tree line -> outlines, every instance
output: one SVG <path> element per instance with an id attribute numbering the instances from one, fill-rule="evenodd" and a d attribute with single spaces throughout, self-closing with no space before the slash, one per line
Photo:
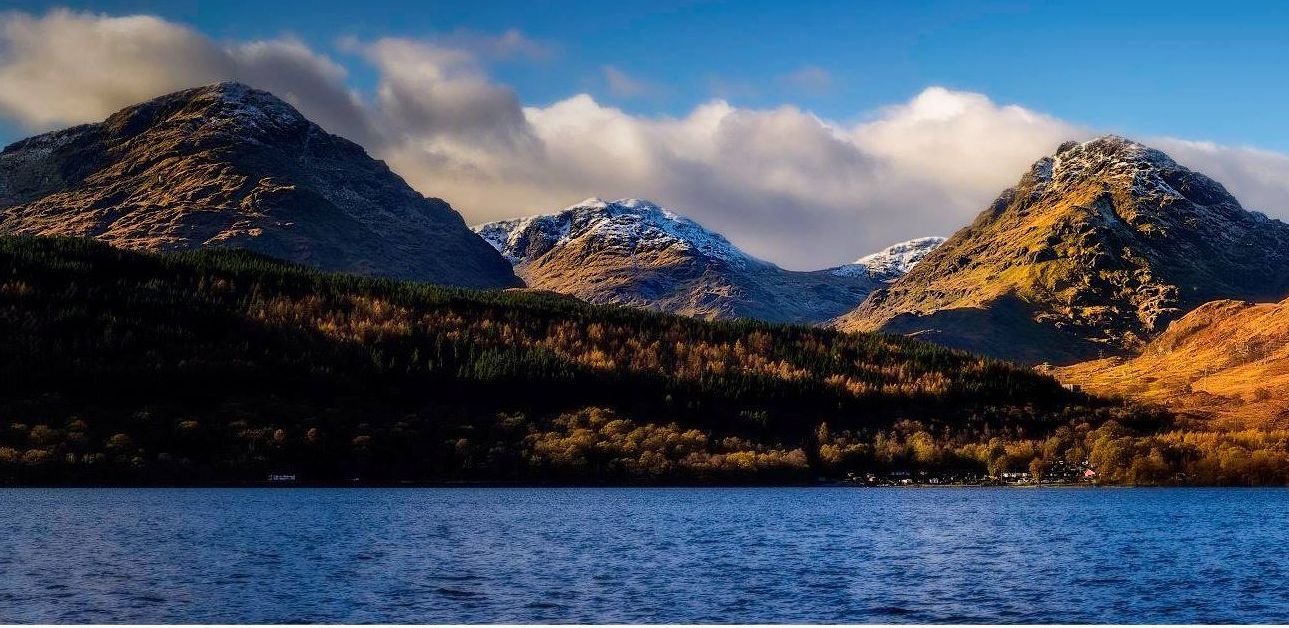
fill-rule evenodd
<path id="1" fill-rule="evenodd" d="M 1116 438 L 1154 439 L 1164 445 L 1132 445 L 1128 461 L 1163 459 L 1170 470 L 1125 472 L 1122 482 L 1175 478 L 1187 455 L 1168 414 L 1070 390 L 1028 369 L 900 337 L 747 321 L 710 322 L 619 307 L 593 306 L 566 297 L 523 291 L 479 292 L 316 271 L 236 250 L 151 254 L 120 250 L 86 239 L 0 237 L 0 482 L 24 483 L 191 484 L 254 482 L 279 472 L 317 483 L 486 481 L 548 482 L 801 482 L 863 470 L 911 466 L 992 470 L 1046 460 L 1046 441 L 1069 431 L 1087 448 L 1087 434 L 1114 426 Z M 1258 472 L 1257 482 L 1283 482 L 1283 476 Z M 1105 464 L 1121 465 L 1122 453 L 1114 453 Z"/>

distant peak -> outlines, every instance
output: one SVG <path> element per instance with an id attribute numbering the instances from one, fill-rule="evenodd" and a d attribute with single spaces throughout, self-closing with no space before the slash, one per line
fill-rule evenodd
<path id="1" fill-rule="evenodd" d="M 613 204 L 635 209 L 650 210 L 657 209 L 661 209 L 661 207 L 654 203 L 645 199 L 631 198 L 626 198 L 613 201 Z"/>
<path id="2" fill-rule="evenodd" d="M 502 221 L 476 226 L 475 231 L 516 264 L 531 255 L 534 250 L 542 251 L 580 238 L 588 238 L 628 250 L 644 245 L 659 247 L 674 246 L 739 265 L 770 265 L 741 251 L 720 234 L 709 230 L 696 222 L 647 200 L 636 198 L 625 198 L 609 201 L 596 197 L 591 197 L 555 213 Z"/>
<path id="3" fill-rule="evenodd" d="M 268 99 L 282 101 L 279 97 L 267 90 L 257 88 L 235 80 L 229 80 L 206 85 L 194 89 L 208 91 L 217 93 L 230 100 L 258 99 Z"/>
<path id="4" fill-rule="evenodd" d="M 1078 147 L 1103 147 L 1124 148 L 1139 147 L 1144 148 L 1144 145 L 1122 136 L 1114 134 L 1104 134 L 1082 142 L 1074 141 L 1069 141 L 1062 144 L 1058 149 L 1058 154 Z"/>
<path id="5" fill-rule="evenodd" d="M 575 204 L 565 207 L 562 211 L 568 211 L 583 208 L 602 208 L 607 207 L 608 204 L 602 199 L 598 197 L 589 197 Z"/>
<path id="6" fill-rule="evenodd" d="M 1032 194 L 1040 194 L 1053 190 L 1061 190 L 1074 183 L 1095 179 L 1127 185 L 1133 189 L 1134 194 L 1154 194 L 1181 196 L 1178 191 L 1170 187 L 1166 180 L 1178 176 L 1200 176 L 1179 165 L 1163 152 L 1122 136 L 1110 134 L 1096 137 L 1082 142 L 1070 141 L 1061 144 L 1054 153 L 1035 162 L 1027 175 L 1034 184 Z"/>
<path id="7" fill-rule="evenodd" d="M 883 280 L 892 280 L 906 273 L 932 251 L 943 243 L 947 239 L 939 236 L 926 236 L 891 245 L 880 251 L 862 257 L 851 264 L 834 270 L 836 274 L 853 274 L 863 271 Z"/>
<path id="8" fill-rule="evenodd" d="M 262 106 L 275 106 L 294 110 L 289 104 L 271 92 L 255 88 L 237 81 L 224 81 L 186 89 L 167 94 L 136 106 L 145 106 L 150 103 L 169 101 L 217 102 L 241 104 L 246 103 L 256 103 Z"/>
<path id="9" fill-rule="evenodd" d="M 250 106 L 261 108 L 287 111 L 297 116 L 303 117 L 291 105 L 271 92 L 254 88 L 238 82 L 230 81 L 215 84 L 198 89 L 211 95 L 216 100 L 243 107 Z"/>
<path id="10" fill-rule="evenodd" d="M 257 90 L 243 83 L 232 80 L 228 80 L 210 84 L 197 88 L 222 93 L 234 98 L 243 97 L 253 92 L 271 95 L 271 93 L 263 90 Z"/>
<path id="11" fill-rule="evenodd" d="M 637 198 L 622 198 L 611 201 L 606 201 L 597 197 L 591 197 L 564 209 L 558 214 L 577 214 L 588 213 L 609 218 L 621 217 L 651 223 L 664 222 L 687 223 L 700 230 L 707 230 L 689 219 L 648 200 Z"/>
<path id="12" fill-rule="evenodd" d="M 611 201 L 607 201 L 598 197 L 591 197 L 567 207 L 563 211 L 569 211 L 581 209 L 602 210 L 612 209 L 623 210 L 631 210 L 640 212 L 661 211 L 666 211 L 658 205 L 648 200 L 637 198 L 623 198 Z"/>

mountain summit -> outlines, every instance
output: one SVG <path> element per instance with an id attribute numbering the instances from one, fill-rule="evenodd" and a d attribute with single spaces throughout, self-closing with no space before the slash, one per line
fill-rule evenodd
<path id="1" fill-rule="evenodd" d="M 836 272 L 857 272 L 861 269 L 884 281 L 892 281 L 907 273 L 927 255 L 945 242 L 946 238 L 937 236 L 917 238 L 892 245 L 880 251 L 861 257 L 852 264 L 838 268 Z"/>
<path id="2" fill-rule="evenodd" d="M 467 228 L 460 216 L 443 200 L 423 197 L 358 145 L 326 132 L 274 95 L 236 83 L 222 83 L 170 94 L 117 112 L 102 123 L 83 125 L 22 140 L 0 151 L 0 233 L 93 237 L 118 246 L 152 250 L 237 247 L 323 269 L 480 288 L 513 286 L 519 283 L 506 261 Z"/>
<path id="3" fill-rule="evenodd" d="M 902 278 L 871 295 L 859 308 L 839 320 L 840 328 L 910 334 L 952 346 L 1029 363 L 1064 363 L 1136 351 L 1174 319 L 1205 302 L 1225 298 L 1259 301 L 1278 300 L 1289 293 L 1289 225 L 1244 209 L 1217 181 L 1179 165 L 1163 153 L 1115 135 L 1061 145 L 1055 154 L 1038 160 L 1013 188 L 1006 190 L 969 226 L 959 231 Z"/>
<path id="4" fill-rule="evenodd" d="M 515 265 L 516 272 L 532 287 L 566 293 L 591 302 L 623 304 L 711 319 L 754 318 L 778 322 L 812 323 L 826 321 L 851 309 L 895 271 L 883 265 L 880 273 L 858 264 L 817 271 L 789 271 L 744 253 L 722 236 L 686 218 L 643 199 L 622 199 L 610 202 L 593 197 L 556 213 L 479 225 L 474 229 Z"/>
<path id="5" fill-rule="evenodd" d="M 739 250 L 721 235 L 706 229 L 697 223 L 646 200 L 630 198 L 607 202 L 598 198 L 589 198 L 557 213 L 496 222 L 479 226 L 474 229 L 513 263 L 520 263 L 540 257 L 556 247 L 566 245 L 573 240 L 592 242 L 598 247 L 616 252 L 637 254 L 669 250 L 677 254 L 695 254 L 739 267 L 770 266 L 767 262 L 756 259 Z"/>

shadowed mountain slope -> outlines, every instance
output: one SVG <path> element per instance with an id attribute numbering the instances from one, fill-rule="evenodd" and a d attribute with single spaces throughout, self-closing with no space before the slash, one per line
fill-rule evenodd
<path id="1" fill-rule="evenodd" d="M 0 152 L 0 234 L 88 236 L 122 247 L 160 251 L 215 247 L 245 249 L 323 269 L 479 288 L 519 286 L 508 264 L 466 226 L 461 217 L 443 200 L 423 197 L 354 142 L 329 134 L 274 95 L 235 83 L 224 83 L 178 92 L 121 110 L 101 123 L 79 126 L 19 141 Z"/>

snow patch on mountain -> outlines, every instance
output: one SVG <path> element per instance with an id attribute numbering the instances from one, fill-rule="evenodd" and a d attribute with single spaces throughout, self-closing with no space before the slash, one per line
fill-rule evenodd
<path id="1" fill-rule="evenodd" d="M 257 90 L 236 82 L 225 82 L 210 87 L 208 98 L 218 102 L 219 106 L 210 111 L 214 118 L 225 118 L 238 125 L 255 126 L 261 129 L 272 126 L 285 126 L 306 123 L 306 119 L 291 105 L 267 92 Z"/>
<path id="2" fill-rule="evenodd" d="M 725 238 L 674 212 L 646 200 L 629 198 L 607 201 L 597 198 L 590 198 L 552 214 L 499 221 L 476 226 L 474 230 L 513 264 L 517 265 L 573 240 L 590 239 L 600 246 L 618 249 L 628 253 L 646 247 L 657 250 L 674 247 L 682 252 L 690 251 L 740 267 L 768 267 L 773 265 L 742 252 Z"/>
<path id="3" fill-rule="evenodd" d="M 842 266 L 832 270 L 833 274 L 844 276 L 851 276 L 868 274 L 880 281 L 891 281 L 905 274 L 928 254 L 944 242 L 947 238 L 936 236 L 928 236 L 914 239 L 892 245 L 880 251 L 862 257 L 851 264 Z"/>
<path id="4" fill-rule="evenodd" d="M 1196 200 L 1174 187 L 1176 181 L 1194 174 L 1161 151 L 1116 135 L 1104 135 L 1085 142 L 1068 142 L 1060 146 L 1055 154 L 1041 159 L 1035 163 L 1032 170 L 1038 184 L 1031 193 L 1035 197 L 1050 193 L 1060 193 L 1069 185 L 1093 176 L 1099 176 L 1108 181 L 1120 182 L 1136 196 L 1161 200 Z M 1200 191 L 1206 198 L 1226 197 L 1228 193 L 1220 184 L 1207 179 L 1205 185 L 1216 189 Z"/>

